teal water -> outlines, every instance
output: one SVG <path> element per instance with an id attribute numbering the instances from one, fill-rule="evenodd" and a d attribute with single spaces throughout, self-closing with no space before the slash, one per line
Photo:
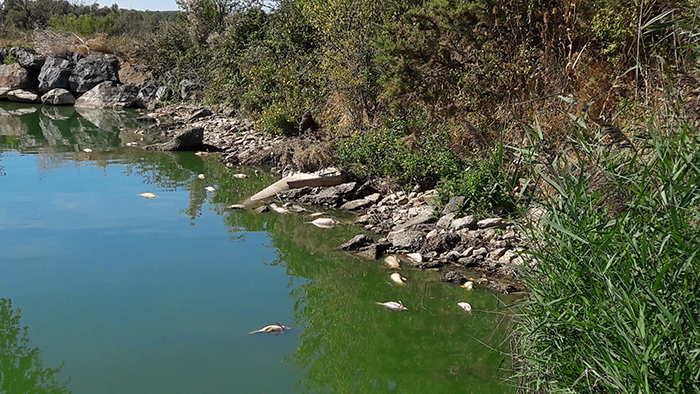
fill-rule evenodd
<path id="1" fill-rule="evenodd" d="M 132 112 L 80 113 L 71 108 L 51 109 L 2 103 L 0 107 L 0 298 L 12 299 L 12 308 L 21 309 L 21 326 L 28 326 L 29 349 L 38 348 L 41 368 L 62 368 L 55 376 L 57 386 L 74 393 L 261 393 L 286 392 L 514 393 L 502 380 L 508 376 L 507 338 L 511 319 L 502 306 L 511 301 L 481 290 L 471 292 L 437 282 L 438 272 L 402 269 L 409 285 L 399 286 L 389 280 L 390 270 L 383 263 L 360 261 L 335 249 L 362 229 L 349 225 L 324 230 L 308 224 L 310 212 L 286 215 L 225 210 L 226 205 L 240 202 L 275 180 L 272 176 L 241 167 L 251 178 L 235 179 L 216 157 L 198 157 L 191 153 L 161 153 L 123 146 L 134 138 L 124 130 L 139 127 Z M 293 329 L 277 335 L 247 333 L 277 321 Z M 374 303 L 400 299 L 410 310 L 406 312 L 391 312 Z M 1 376 L 11 376 L 12 363 L 0 360 Z M 468 314 L 455 305 L 465 300 L 476 310 Z M 23 352 L 2 340 L 5 354 Z M 148 190 L 159 197 L 148 200 L 138 195 Z M 2 337 L 19 335 L 13 330 L 2 329 Z M 351 218 L 332 212 L 325 212 L 346 221 Z"/>

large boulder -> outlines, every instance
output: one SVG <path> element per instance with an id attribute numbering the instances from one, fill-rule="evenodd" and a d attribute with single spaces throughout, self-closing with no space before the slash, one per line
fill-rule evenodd
<path id="1" fill-rule="evenodd" d="M 136 103 L 136 99 L 138 94 L 138 87 L 129 84 L 125 85 L 119 85 L 115 82 L 108 81 L 99 84 L 76 100 L 75 105 L 76 107 L 120 109 L 134 107 Z"/>
<path id="2" fill-rule="evenodd" d="M 6 98 L 7 91 L 8 92 L 15 89 L 32 89 L 34 84 L 28 71 L 20 65 L 16 63 L 11 63 L 13 64 L 0 65 L 0 88 L 6 88 L 3 95 L 0 98 Z"/>
<path id="3" fill-rule="evenodd" d="M 40 103 L 40 96 L 35 92 L 28 90 L 18 89 L 7 92 L 7 99 L 14 102 L 27 103 Z"/>
<path id="4" fill-rule="evenodd" d="M 50 91 L 44 94 L 41 98 L 41 103 L 48 105 L 71 105 L 75 104 L 76 100 L 71 92 L 65 89 L 59 88 Z"/>
<path id="5" fill-rule="evenodd" d="M 45 62 L 45 58 L 37 53 L 33 50 L 24 48 L 14 47 L 9 51 L 21 66 L 28 69 L 36 72 L 40 71 Z"/>
<path id="6" fill-rule="evenodd" d="M 51 57 L 47 59 L 40 71 L 38 78 L 38 87 L 40 92 L 44 93 L 57 88 L 66 89 L 70 88 L 69 79 L 76 64 L 64 59 Z"/>
<path id="7" fill-rule="evenodd" d="M 186 129 L 176 134 L 170 141 L 163 143 L 151 145 L 146 147 L 147 150 L 166 151 L 194 151 L 198 150 L 202 147 L 204 130 L 202 127 L 193 127 L 195 128 Z"/>
<path id="8" fill-rule="evenodd" d="M 69 79 L 70 87 L 72 91 L 79 93 L 83 93 L 88 91 L 100 84 L 107 81 L 118 82 L 119 60 L 113 55 L 91 55 L 78 61 Z"/>

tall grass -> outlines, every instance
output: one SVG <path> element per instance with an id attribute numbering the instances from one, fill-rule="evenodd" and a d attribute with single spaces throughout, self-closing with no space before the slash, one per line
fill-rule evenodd
<path id="1" fill-rule="evenodd" d="M 536 247 L 526 279 L 532 293 L 524 306 L 522 320 L 517 329 L 518 379 L 523 393 L 700 393 L 700 322 L 697 314 L 700 303 L 700 145 L 694 124 L 655 121 L 648 125 L 649 133 L 638 147 L 619 150 L 580 142 L 554 159 L 539 174 L 552 190 L 545 202 L 546 216 L 532 234 Z"/>

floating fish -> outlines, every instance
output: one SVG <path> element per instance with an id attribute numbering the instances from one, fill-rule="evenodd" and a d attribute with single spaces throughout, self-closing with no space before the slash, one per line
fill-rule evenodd
<path id="1" fill-rule="evenodd" d="M 247 208 L 245 204 L 234 204 L 226 207 L 227 209 L 236 210 L 246 210 Z"/>
<path id="2" fill-rule="evenodd" d="M 419 253 L 409 253 L 405 255 L 407 257 L 413 261 L 419 263 L 421 263 L 423 260 L 423 256 Z"/>
<path id="3" fill-rule="evenodd" d="M 470 304 L 466 302 L 460 302 L 456 304 L 463 309 L 468 312 L 471 312 L 472 310 L 472 308 Z"/>
<path id="4" fill-rule="evenodd" d="M 472 281 L 468 281 L 465 283 L 460 287 L 465 288 L 468 290 L 473 290 L 473 283 Z"/>
<path id="5" fill-rule="evenodd" d="M 206 156 L 210 155 L 210 152 L 199 151 L 194 154 L 197 156 Z"/>
<path id="6" fill-rule="evenodd" d="M 212 192 L 213 192 L 217 190 L 215 188 L 211 186 L 207 186 L 206 188 L 205 186 L 205 190 Z"/>
<path id="7" fill-rule="evenodd" d="M 406 311 L 409 309 L 403 305 L 401 301 L 397 302 L 393 301 L 389 301 L 384 303 L 376 302 L 378 305 L 382 305 L 389 309 L 393 310 L 402 311 Z"/>
<path id="8" fill-rule="evenodd" d="M 323 212 L 316 212 L 309 215 L 309 216 L 313 217 L 320 216 L 324 214 Z"/>
<path id="9" fill-rule="evenodd" d="M 158 196 L 154 193 L 150 192 L 146 191 L 148 192 L 141 193 L 140 196 L 141 196 L 148 199 L 155 198 Z"/>
<path id="10" fill-rule="evenodd" d="M 235 178 L 241 179 L 248 178 L 248 174 L 238 173 L 236 174 L 231 175 Z"/>
<path id="11" fill-rule="evenodd" d="M 330 228 L 343 223 L 331 218 L 318 218 L 310 222 L 312 224 L 318 227 L 325 228 Z"/>
<path id="12" fill-rule="evenodd" d="M 198 177 L 200 179 L 205 179 L 206 175 L 205 177 L 205 174 L 198 174 L 197 178 Z"/>
<path id="13" fill-rule="evenodd" d="M 276 212 L 281 214 L 290 213 L 288 212 L 290 211 L 285 208 L 277 206 L 275 203 L 271 203 L 273 204 L 270 204 L 270 208 Z"/>
<path id="14" fill-rule="evenodd" d="M 399 273 L 392 273 L 390 276 L 393 281 L 399 284 L 405 284 L 406 278 L 401 276 Z"/>
<path id="15" fill-rule="evenodd" d="M 280 333 L 286 330 L 290 329 L 290 327 L 286 326 L 283 325 L 278 322 L 276 322 L 276 324 L 269 325 L 262 328 L 258 330 L 250 332 L 250 334 L 263 333 Z"/>
<path id="16" fill-rule="evenodd" d="M 401 269 L 399 260 L 396 256 L 390 255 L 385 258 L 385 261 L 391 268 L 396 269 Z"/>
<path id="17" fill-rule="evenodd" d="M 87 153 L 91 153 L 93 150 L 89 148 L 85 148 L 84 147 L 83 152 Z"/>

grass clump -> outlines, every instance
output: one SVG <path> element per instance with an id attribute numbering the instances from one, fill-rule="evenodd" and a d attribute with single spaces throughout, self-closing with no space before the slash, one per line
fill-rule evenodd
<path id="1" fill-rule="evenodd" d="M 522 392 L 604 393 L 700 393 L 700 326 L 700 260 L 697 246 L 700 240 L 700 143 L 692 124 L 649 125 L 649 136 L 640 148 L 617 150 L 582 143 L 555 158 L 538 172 L 553 191 L 544 201 L 545 217 L 532 234 L 537 247 L 530 260 L 530 269 L 526 281 L 532 291 L 517 329 L 519 376 Z"/>

